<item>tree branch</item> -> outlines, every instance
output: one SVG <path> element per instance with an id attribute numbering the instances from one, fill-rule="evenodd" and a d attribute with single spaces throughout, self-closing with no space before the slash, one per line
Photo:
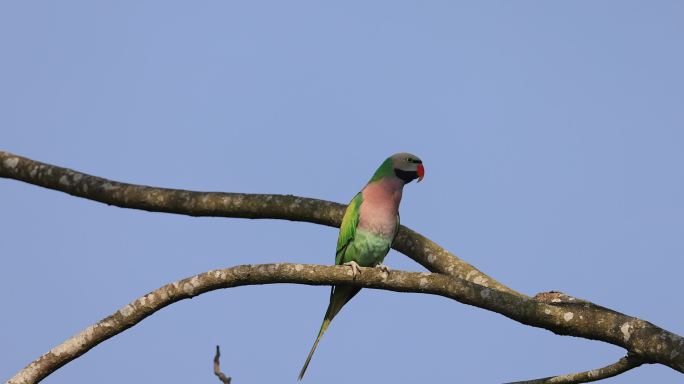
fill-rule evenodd
<path id="1" fill-rule="evenodd" d="M 322 200 L 289 195 L 204 192 L 161 188 L 123 183 L 36 161 L 6 152 L 0 151 L 0 177 L 13 179 L 67 193 L 71 195 L 125 208 L 139 209 L 154 212 L 162 212 L 196 216 L 224 217 L 258 219 L 279 219 L 309 222 L 339 228 L 345 206 L 341 204 Z M 402 226 L 393 244 L 394 249 L 406 255 L 431 271 L 458 277 L 488 287 L 524 296 L 483 273 L 430 240 L 414 231 Z"/>
<path id="2" fill-rule="evenodd" d="M 416 285 L 410 286 L 359 280 L 346 283 L 355 285 L 400 291 L 431 293 L 453 298 L 461 302 L 497 312 L 524 324 L 548 329 L 555 333 L 605 341 L 626 348 L 634 358 L 628 363 L 658 362 L 684 373 L 684 339 L 645 321 L 622 314 L 594 304 L 555 292 L 541 294 L 532 299 L 505 286 L 447 251 L 422 235 L 402 226 L 393 246 L 431 271 L 454 277 L 450 279 L 446 276 L 422 274 Z M 5 152 L 0 151 L 0 177 L 10 178 L 92 200 L 120 207 L 197 216 L 207 216 L 280 219 L 311 222 L 331 226 L 339 226 L 345 206 L 333 202 L 287 195 L 279 195 L 201 192 L 160 188 L 122 183 L 39 162 Z M 112 326 L 115 315 L 139 311 L 131 304 L 47 353 L 20 372 L 9 382 L 36 382 L 63 365 L 84 353 L 95 345 L 135 324 L 158 309 L 187 297 L 179 297 L 151 310 L 131 323 L 127 320 L 123 328 Z M 269 276 L 273 279 L 255 282 L 249 276 L 245 281 L 224 284 L 213 289 L 242 285 L 286 282 L 317 285 L 345 283 L 344 279 L 338 281 L 336 277 L 315 276 L 308 280 L 298 277 Z M 610 366 L 591 371 L 539 380 L 567 380 L 558 378 L 608 371 L 622 364 L 618 362 Z M 430 290 L 428 286 L 437 280 L 441 281 L 457 291 Z M 262 266 L 244 266 L 215 272 L 221 275 L 242 268 L 266 268 Z M 275 264 L 275 269 L 292 264 Z M 309 270 L 310 273 L 323 273 L 318 270 Z M 391 281 L 398 275 L 393 271 Z M 153 293 L 138 300 L 144 300 Z"/>
<path id="3" fill-rule="evenodd" d="M 592 382 L 616 376 L 629 370 L 641 366 L 645 362 L 641 359 L 633 355 L 629 355 L 622 358 L 615 363 L 604 367 L 588 371 L 563 375 L 549 377 L 538 379 L 521 381 L 508 383 L 509 384 L 572 384 Z"/>
<path id="4" fill-rule="evenodd" d="M 175 302 L 193 297 L 212 290 L 242 286 L 281 283 L 290 283 L 312 285 L 346 285 L 402 292 L 413 292 L 438 295 L 499 313 L 521 323 L 547 329 L 555 333 L 605 341 L 635 352 L 644 361 L 661 363 L 684 373 L 684 339 L 645 321 L 582 301 L 572 308 L 547 304 L 543 302 L 492 289 L 461 279 L 438 274 L 397 271 L 392 271 L 389 276 L 375 268 L 361 268 L 361 274 L 354 279 L 350 269 L 344 266 L 332 266 L 277 263 L 278 264 L 245 265 L 207 272 L 166 285 L 130 303 L 116 312 L 82 331 L 40 357 L 10 379 L 8 384 L 36 383 L 57 369 L 83 354 L 98 344 L 133 326 L 157 311 Z"/>

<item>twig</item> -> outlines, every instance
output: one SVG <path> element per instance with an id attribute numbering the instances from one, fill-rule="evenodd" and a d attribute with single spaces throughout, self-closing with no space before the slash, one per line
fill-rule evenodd
<path id="1" fill-rule="evenodd" d="M 231 382 L 231 377 L 226 376 L 220 369 L 220 348 L 218 344 L 216 347 L 216 353 L 213 361 L 214 361 L 213 367 L 214 371 L 214 373 L 219 379 L 223 384 L 230 384 Z"/>
<path id="2" fill-rule="evenodd" d="M 586 383 L 600 380 L 616 376 L 631 369 L 641 366 L 644 362 L 641 358 L 631 355 L 627 355 L 615 363 L 601 368 L 582 372 L 549 377 L 531 380 L 512 382 L 507 384 L 571 384 Z"/>

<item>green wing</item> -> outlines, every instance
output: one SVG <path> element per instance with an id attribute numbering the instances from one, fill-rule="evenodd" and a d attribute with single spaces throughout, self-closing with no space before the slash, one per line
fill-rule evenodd
<path id="1" fill-rule="evenodd" d="M 337 243 L 335 264 L 340 266 L 343 262 L 345 253 L 349 244 L 352 242 L 355 236 L 357 226 L 359 221 L 360 211 L 360 207 L 363 200 L 362 192 L 359 192 L 351 201 L 347 207 L 341 224 Z"/>
<path id="2" fill-rule="evenodd" d="M 392 246 L 395 240 L 400 228 L 400 215 L 398 211 L 397 213 L 397 217 L 395 230 L 391 241 L 390 246 Z"/>

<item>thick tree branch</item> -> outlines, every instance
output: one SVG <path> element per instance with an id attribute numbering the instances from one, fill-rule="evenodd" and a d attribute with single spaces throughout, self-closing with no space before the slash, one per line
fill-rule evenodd
<path id="1" fill-rule="evenodd" d="M 175 302 L 193 297 L 212 290 L 242 286 L 281 283 L 289 283 L 313 285 L 347 285 L 403 292 L 416 292 L 443 296 L 460 302 L 496 312 L 524 324 L 547 329 L 555 333 L 605 341 L 633 351 L 645 362 L 658 362 L 684 373 L 684 339 L 645 321 L 582 301 L 571 307 L 552 305 L 536 300 L 492 289 L 461 279 L 439 274 L 393 271 L 388 276 L 376 268 L 361 268 L 361 274 L 354 279 L 349 267 L 277 263 L 279 264 L 246 265 L 207 272 L 166 285 L 132 302 L 106 318 L 82 331 L 37 359 L 14 376 L 8 384 L 35 383 L 100 343 L 133 326 L 157 311 Z"/>
<path id="2" fill-rule="evenodd" d="M 574 384 L 592 382 L 616 376 L 629 370 L 643 365 L 645 361 L 635 356 L 629 355 L 622 358 L 615 363 L 601 368 L 582 372 L 549 377 L 538 379 L 521 381 L 508 383 L 509 384 Z"/>
<path id="3" fill-rule="evenodd" d="M 67 193 L 76 196 L 120 207 L 195 216 L 204 216 L 261 219 L 280 219 L 309 222 L 335 227 L 339 227 L 345 206 L 337 203 L 316 199 L 288 195 L 203 192 L 161 188 L 123 183 L 36 161 L 6 152 L 0 151 L 0 177 L 9 178 Z M 402 226 L 393 246 L 398 251 L 408 256 L 431 271 L 454 276 L 488 287 L 524 296 L 483 273 L 430 240 L 414 231 Z"/>

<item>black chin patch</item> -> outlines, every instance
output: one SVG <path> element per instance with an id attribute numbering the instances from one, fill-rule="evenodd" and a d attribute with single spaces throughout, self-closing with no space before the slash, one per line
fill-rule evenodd
<path id="1" fill-rule="evenodd" d="M 405 184 L 410 182 L 418 178 L 418 174 L 417 171 L 404 171 L 400 169 L 395 168 L 394 171 L 396 176 L 403 180 Z"/>

